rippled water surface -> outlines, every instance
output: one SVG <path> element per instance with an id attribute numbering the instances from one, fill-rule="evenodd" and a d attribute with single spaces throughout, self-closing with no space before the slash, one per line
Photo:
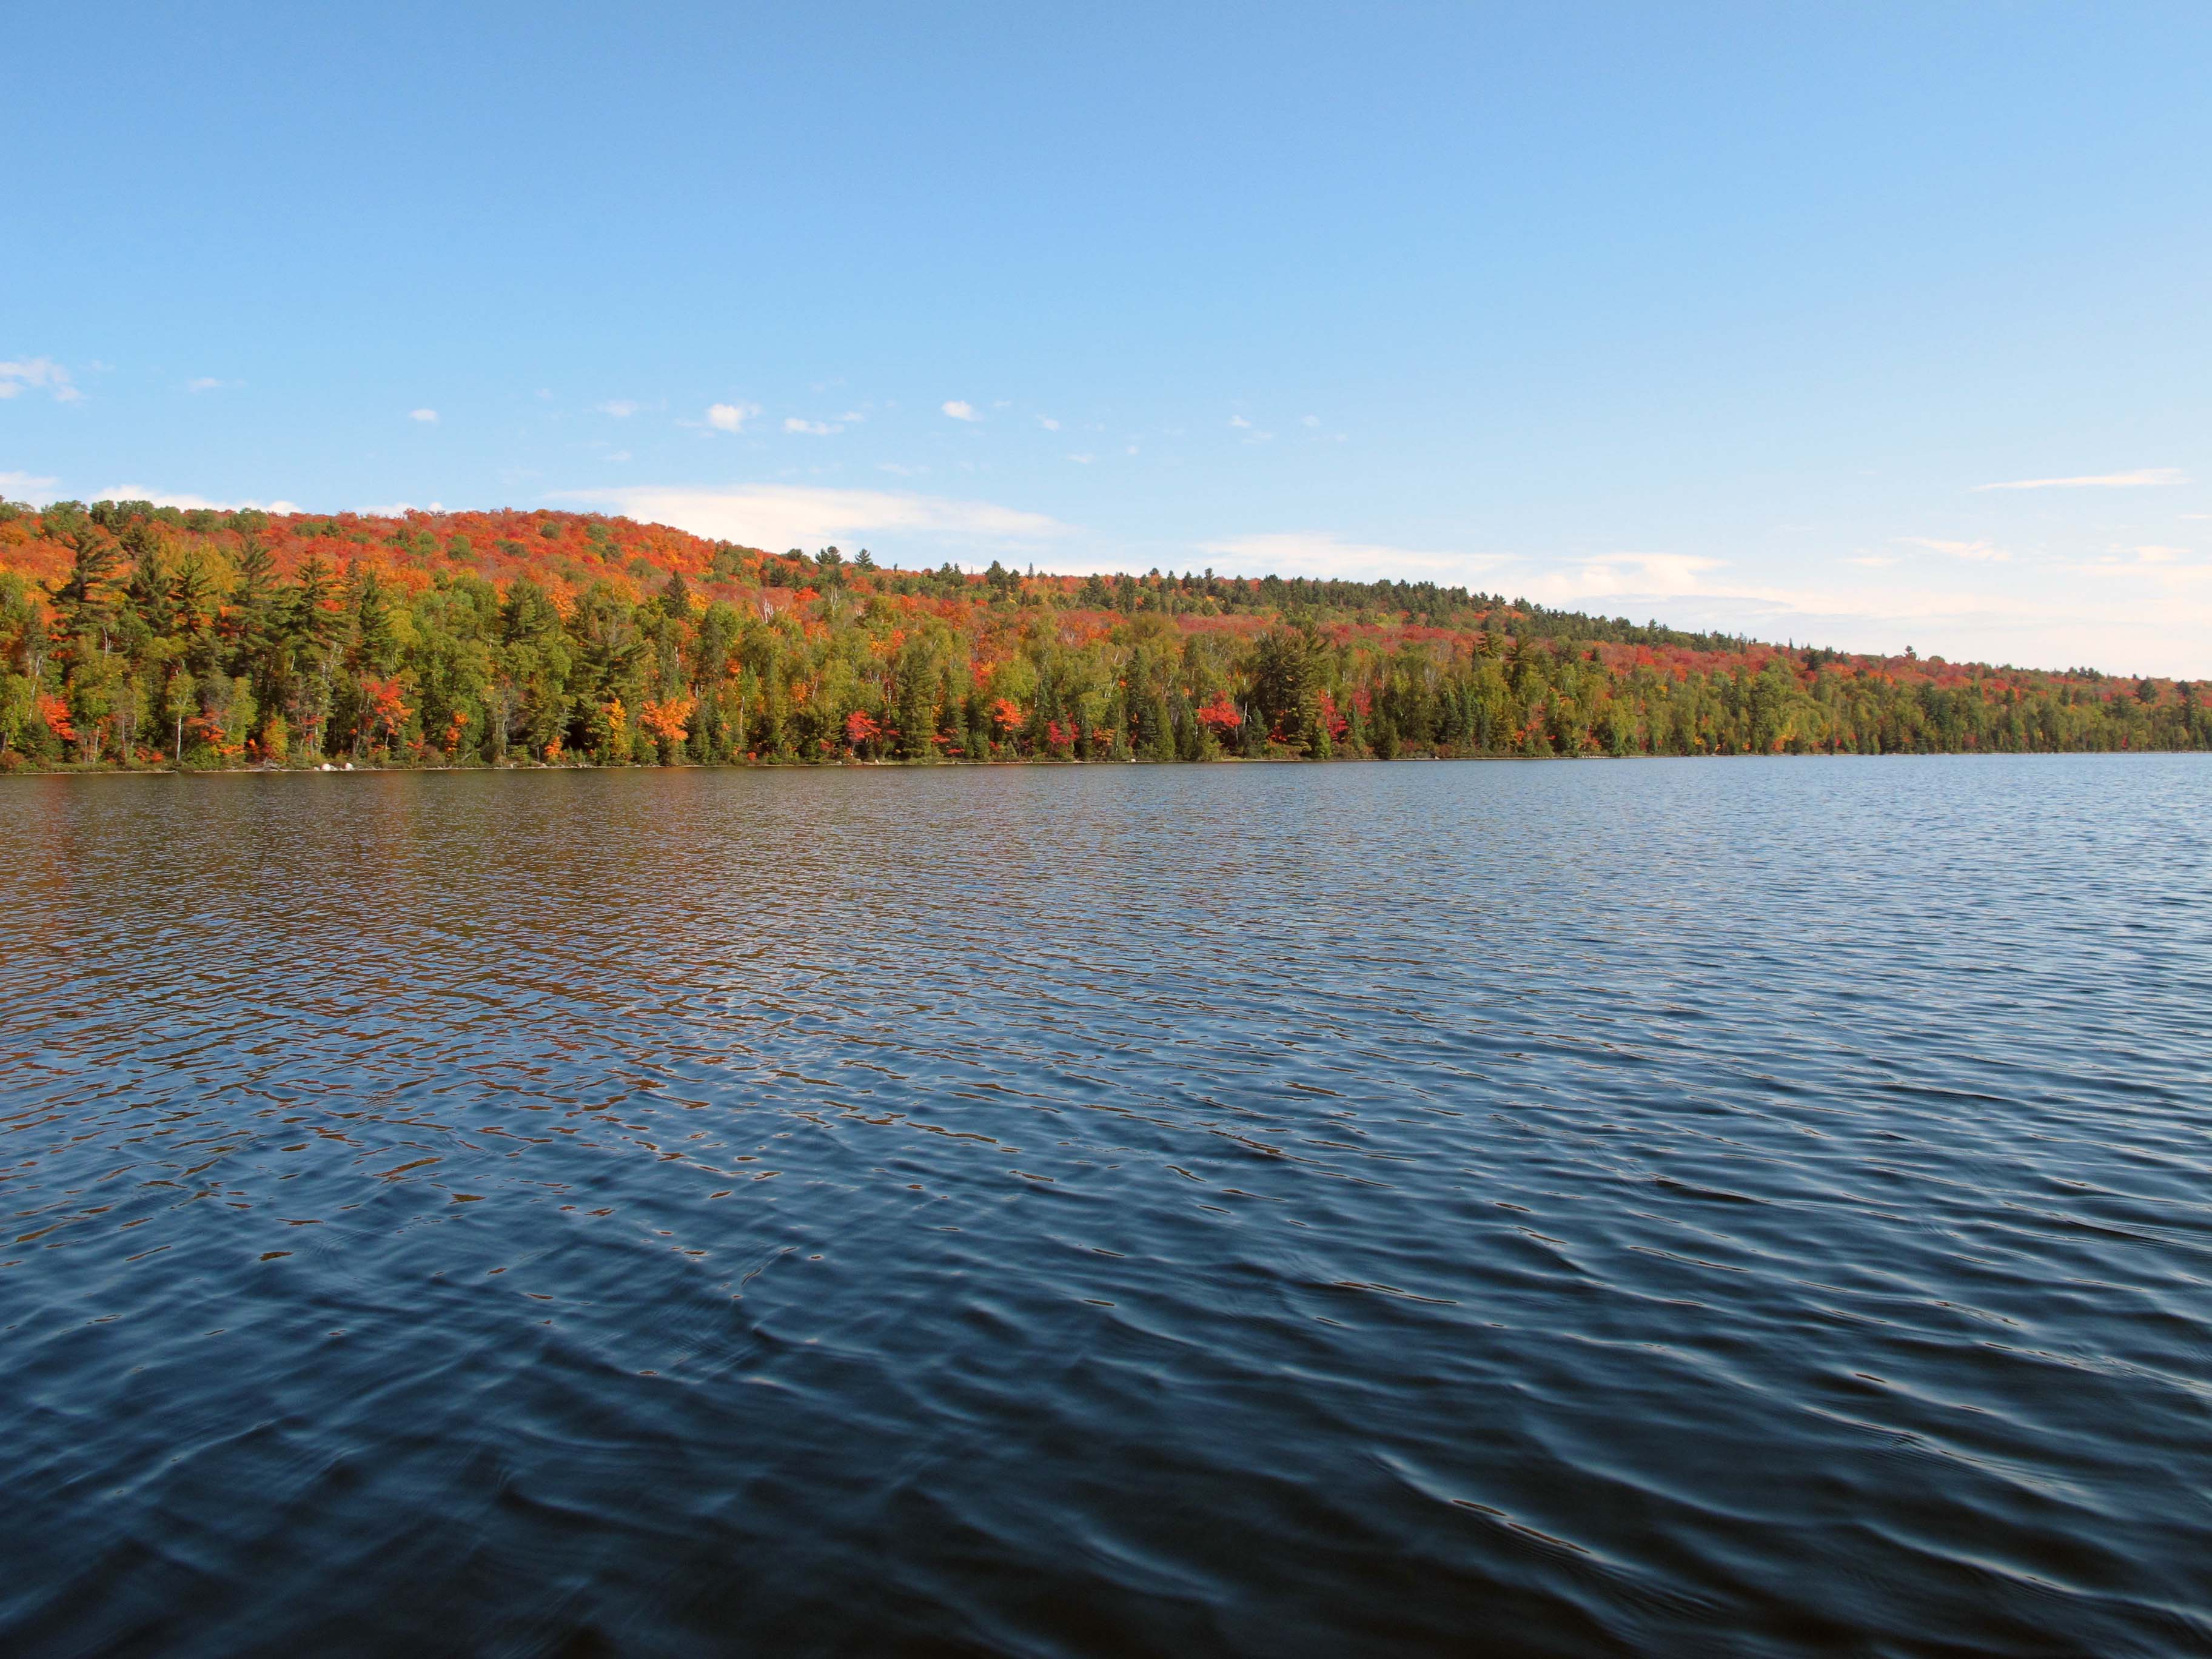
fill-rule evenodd
<path id="1" fill-rule="evenodd" d="M 2212 775 L 2203 757 L 54 779 L 0 782 L 0 1649 L 10 1654 L 1406 1653 L 2164 1653 L 2212 1650 Z"/>

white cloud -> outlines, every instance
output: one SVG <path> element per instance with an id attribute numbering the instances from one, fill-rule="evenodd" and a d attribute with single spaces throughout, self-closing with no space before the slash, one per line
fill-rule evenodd
<path id="1" fill-rule="evenodd" d="M 2112 547 L 2093 561 L 2064 567 L 2069 574 L 2104 580 L 2113 577 L 2129 578 L 2172 592 L 2212 583 L 2212 562 L 2199 561 L 2193 549 L 2153 544 L 2127 548 Z"/>
<path id="2" fill-rule="evenodd" d="M 0 495 L 30 501 L 41 505 L 53 498 L 50 493 L 59 480 L 52 477 L 10 471 L 0 472 Z"/>
<path id="3" fill-rule="evenodd" d="M 982 418 L 971 404 L 963 400 L 948 400 L 941 405 L 942 412 L 951 418 L 964 422 L 976 422 Z"/>
<path id="4" fill-rule="evenodd" d="M 2009 562 L 2012 555 L 1985 539 L 1966 542 L 1913 537 L 1898 538 L 1900 543 L 1971 562 Z"/>
<path id="5" fill-rule="evenodd" d="M 1233 415 L 1229 418 L 1228 424 L 1231 428 L 1239 429 L 1249 429 L 1253 424 L 1250 421 L 1241 415 Z"/>
<path id="6" fill-rule="evenodd" d="M 216 501 L 188 493 L 155 490 L 139 483 L 116 484 L 97 493 L 93 500 L 142 501 L 185 510 L 204 509 L 228 513 L 249 508 L 277 514 L 293 514 L 301 510 L 296 503 L 285 500 L 249 500 Z"/>
<path id="7" fill-rule="evenodd" d="M 719 403 L 710 406 L 706 412 L 706 424 L 715 429 L 730 433 L 739 433 L 743 428 L 745 422 L 761 412 L 758 405 Z"/>
<path id="8" fill-rule="evenodd" d="M 597 411 L 617 419 L 625 419 L 635 414 L 642 406 L 638 401 L 626 399 L 613 399 L 602 402 L 594 406 Z"/>
<path id="9" fill-rule="evenodd" d="M 786 433 L 817 435 L 830 435 L 840 432 L 844 428 L 842 422 L 816 422 L 793 416 L 786 418 L 781 424 Z"/>
<path id="10" fill-rule="evenodd" d="M 756 484 L 729 486 L 648 486 L 557 492 L 550 498 L 609 507 L 636 519 L 668 524 L 701 535 L 774 549 L 851 539 L 864 534 L 903 532 L 930 538 L 962 538 L 995 543 L 1039 541 L 1066 535 L 1069 528 L 1047 515 L 990 503 L 896 492 L 790 485 Z"/>
<path id="11" fill-rule="evenodd" d="M 2111 474 L 2029 479 L 1989 483 L 1975 487 L 1976 493 L 1996 490 L 2092 488 L 2130 488 L 2173 485 L 2186 482 L 2181 469 L 2162 466 Z"/>
<path id="12" fill-rule="evenodd" d="M 419 511 L 432 514 L 441 514 L 445 510 L 441 502 L 432 501 L 423 507 L 404 501 L 381 505 L 364 506 L 355 510 L 362 516 L 398 519 Z"/>
<path id="13" fill-rule="evenodd" d="M 417 422 L 428 424 L 436 424 L 440 418 L 437 410 L 428 408 L 418 408 L 410 411 L 408 418 Z"/>
<path id="14" fill-rule="evenodd" d="M 2019 663 L 2050 667 L 2088 661 L 2115 672 L 2212 675 L 2212 564 L 2182 565 L 2113 558 L 2068 573 L 2097 578 L 2108 588 L 2035 586 L 2035 568 L 1966 591 L 1918 586 L 1911 571 L 1884 574 L 1831 586 L 1778 586 L 1745 580 L 1715 559 L 1631 553 L 1578 561 L 1521 579 L 1521 561 L 1486 585 L 1553 605 L 1658 617 L 1676 627 L 1747 633 L 1758 638 L 1814 640 L 1850 649 L 1894 653 L 1908 642 L 1954 659 Z"/>
<path id="15" fill-rule="evenodd" d="M 1357 580 L 1427 580 L 1450 585 L 1467 585 L 1480 572 L 1501 562 L 1498 556 L 1468 554 L 1450 550 L 1417 549 L 1352 540 L 1325 531 L 1250 534 L 1200 544 L 1226 574 L 1256 576 L 1272 574 Z"/>
<path id="16" fill-rule="evenodd" d="M 2094 638 L 2100 623 L 2113 635 L 2124 631 L 2133 636 L 2132 649 L 2105 648 L 2097 657 L 2069 656 L 2128 673 L 2148 672 L 2191 678 L 2212 677 L 2212 561 L 2197 561 L 2190 549 L 2151 546 L 2131 549 L 2132 557 L 2122 558 L 2117 551 L 2091 563 L 2070 567 L 2068 574 L 2090 580 L 2101 599 L 2069 607 L 2065 625 L 2069 639 Z"/>
<path id="17" fill-rule="evenodd" d="M 1308 428 L 1318 428 L 1321 423 L 1319 417 L 1312 414 L 1309 414 L 1302 417 L 1302 423 Z"/>
<path id="18" fill-rule="evenodd" d="M 1038 419 L 1041 425 L 1045 430 L 1056 432 L 1060 429 L 1060 423 L 1057 419 L 1048 416 L 1039 416 Z"/>
<path id="19" fill-rule="evenodd" d="M 1830 579 L 1784 586 L 1717 556 L 1638 550 L 1553 558 L 1368 542 L 1320 531 L 1231 537 L 1195 548 L 1225 574 L 1436 580 L 1558 606 L 1777 641 L 1788 637 L 1861 651 L 1897 653 L 1908 643 L 1951 659 L 2055 666 L 2087 661 L 2123 673 L 2148 672 L 2212 680 L 2212 559 L 2177 548 L 2172 560 L 2124 547 L 2059 586 L 2062 568 L 2039 559 L 1978 572 L 1949 561 L 1871 552 L 1830 564 Z M 1072 572 L 1183 562 L 1181 550 L 1073 547 L 1052 556 L 1050 568 Z"/>
<path id="20" fill-rule="evenodd" d="M 0 362 L 0 401 L 13 398 L 27 389 L 45 389 L 57 402 L 79 401 L 82 394 L 74 386 L 69 370 L 50 359 L 41 357 L 22 361 Z"/>
<path id="21" fill-rule="evenodd" d="M 1065 459 L 1073 463 L 1087 465 L 1092 464 L 1095 459 L 1094 454 L 1088 453 L 1068 453 Z"/>
<path id="22" fill-rule="evenodd" d="M 926 476 L 931 470 L 927 465 L 914 465 L 892 462 L 878 463 L 878 470 L 902 477 L 916 477 Z"/>
<path id="23" fill-rule="evenodd" d="M 1572 560 L 1529 578 L 1516 590 L 1542 603 L 1560 605 L 1680 597 L 1703 592 L 1705 573 L 1721 568 L 1719 561 L 1698 556 L 1634 551 L 1622 551 Z"/>
<path id="24" fill-rule="evenodd" d="M 227 380 L 214 377 L 199 377 L 187 382 L 185 388 L 188 392 L 196 394 L 216 390 L 236 389 L 243 386 L 243 382 L 239 380 Z"/>
<path id="25" fill-rule="evenodd" d="M 1229 536 L 1191 549 L 1225 574 L 1433 580 L 1559 606 L 1776 641 L 1789 637 L 1859 651 L 1898 653 L 1908 643 L 1951 659 L 2053 666 L 2088 661 L 2113 672 L 2212 679 L 2212 559 L 2178 548 L 2172 560 L 2129 546 L 2076 573 L 2040 559 L 1972 574 L 1966 584 L 1942 580 L 1970 571 L 1951 562 L 1871 552 L 1832 562 L 1829 579 L 1784 586 L 1713 556 L 1637 550 L 1561 558 L 1368 542 L 1322 531 Z M 1039 557 L 1041 566 L 1073 574 L 1184 562 L 1181 549 L 1078 543 Z"/>
<path id="26" fill-rule="evenodd" d="M 1247 535 L 1200 544 L 1226 574 L 1257 576 L 1270 574 L 1364 580 L 1406 580 L 1507 592 L 1554 605 L 1608 605 L 1616 599 L 1676 597 L 1701 591 L 1707 573 L 1721 568 L 1717 560 L 1697 556 L 1638 551 L 1622 551 L 1542 564 L 1503 554 L 1407 546 L 1353 540 L 1324 531 Z"/>

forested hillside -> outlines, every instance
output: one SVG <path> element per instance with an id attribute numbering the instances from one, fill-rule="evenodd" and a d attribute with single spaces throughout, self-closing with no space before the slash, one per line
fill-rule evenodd
<path id="1" fill-rule="evenodd" d="M 1701 754 L 2206 748 L 2212 712 L 2202 687 L 1765 645 L 1561 611 L 1437 586 L 1162 574 L 1086 578 L 882 568 L 865 552 L 769 553 L 619 519 L 541 512 L 272 516 L 105 502 L 0 507 L 0 769 L 66 766 L 622 764 L 736 762 Z"/>

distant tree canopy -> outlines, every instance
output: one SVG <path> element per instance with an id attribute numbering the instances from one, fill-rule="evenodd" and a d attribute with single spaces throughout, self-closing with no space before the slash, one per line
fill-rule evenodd
<path id="1" fill-rule="evenodd" d="M 872 760 L 1116 759 L 2074 750 L 2212 747 L 2212 708 L 2199 686 L 1807 649 L 1570 612 L 1438 585 L 1189 574 L 1041 576 L 1006 568 L 901 571 L 831 547 L 775 554 L 628 520 L 549 513 L 285 515 L 108 502 L 0 507 L 0 770 L 63 765 L 587 764 Z"/>

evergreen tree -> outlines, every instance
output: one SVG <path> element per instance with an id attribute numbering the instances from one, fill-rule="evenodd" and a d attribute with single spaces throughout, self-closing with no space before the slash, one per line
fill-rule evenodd
<path id="1" fill-rule="evenodd" d="M 688 625 L 692 618 L 692 604 L 689 588 L 680 569 L 672 568 L 668 580 L 660 597 L 661 609 L 666 616 L 674 620 Z"/>

